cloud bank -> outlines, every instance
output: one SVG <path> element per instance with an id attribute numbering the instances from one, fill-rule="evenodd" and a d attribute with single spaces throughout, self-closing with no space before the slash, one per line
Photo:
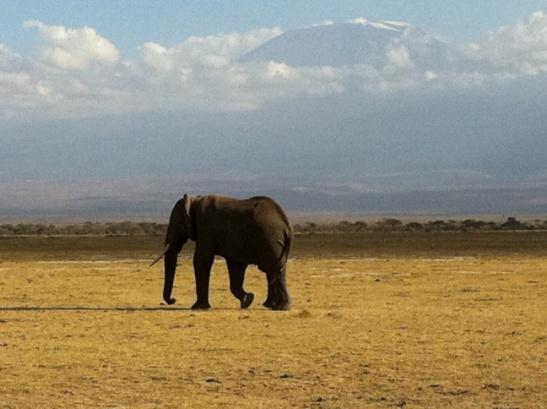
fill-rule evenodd
<path id="1" fill-rule="evenodd" d="M 356 91 L 371 95 L 417 90 L 424 91 L 464 89 L 479 89 L 486 85 L 504 83 L 524 77 L 543 76 L 547 70 L 547 13 L 537 12 L 511 26 L 501 28 L 470 44 L 454 44 L 425 33 L 405 23 L 392 22 L 372 23 L 360 17 L 347 24 L 366 25 L 381 30 L 402 33 L 384 47 L 378 63 L 329 66 L 292 66 L 282 61 L 245 61 L 240 57 L 284 33 L 279 27 L 264 28 L 244 33 L 232 33 L 201 37 L 191 37 L 179 44 L 168 46 L 152 42 L 142 43 L 135 58 L 124 59 L 114 43 L 89 27 L 73 28 L 49 25 L 40 21 L 24 22 L 25 29 L 37 31 L 44 43 L 35 55 L 23 55 L 0 43 L 0 119 L 17 120 L 32 118 L 71 118 L 152 111 L 216 112 L 258 110 L 266 104 L 288 101 L 303 97 L 322 97 Z M 333 27 L 332 21 L 325 26 Z"/>
<path id="2" fill-rule="evenodd" d="M 110 41 L 97 34 L 93 28 L 85 27 L 78 29 L 73 29 L 60 26 L 49 26 L 37 20 L 24 22 L 24 27 L 28 29 L 36 28 L 47 44 L 42 51 L 42 61 L 48 65 L 63 70 L 82 70 L 90 68 L 93 64 L 104 65 L 110 65 L 115 64 L 118 60 L 118 50 Z"/>

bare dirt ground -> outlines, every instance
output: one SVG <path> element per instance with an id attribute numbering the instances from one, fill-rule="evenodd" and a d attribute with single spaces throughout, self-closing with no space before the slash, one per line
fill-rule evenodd
<path id="1" fill-rule="evenodd" d="M 0 239 L 0 408 L 450 408 L 546 408 L 547 394 L 547 234 L 500 233 L 495 235 L 385 235 L 298 237 L 289 268 L 289 286 L 295 307 L 290 312 L 271 312 L 260 305 L 266 294 L 265 276 L 253 267 L 247 271 L 246 290 L 255 292 L 255 302 L 249 310 L 241 310 L 228 290 L 227 272 L 222 259 L 215 263 L 211 285 L 211 311 L 197 312 L 186 309 L 194 300 L 194 285 L 189 258 L 181 259 L 174 292 L 179 302 L 173 307 L 159 306 L 162 283 L 161 264 L 149 269 L 147 264 L 161 246 L 161 239 L 97 238 L 75 239 Z"/>

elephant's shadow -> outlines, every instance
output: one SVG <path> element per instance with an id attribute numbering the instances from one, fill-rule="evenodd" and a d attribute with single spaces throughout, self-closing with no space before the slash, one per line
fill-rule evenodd
<path id="1" fill-rule="evenodd" d="M 4 312 L 11 311 L 16 312 L 57 311 L 80 312 L 129 312 L 169 312 L 186 311 L 195 313 L 201 311 L 185 307 L 162 306 L 152 307 L 111 307 L 89 306 L 15 306 L 11 307 L 0 307 L 0 312 Z M 242 311 L 237 307 L 232 308 L 215 308 L 215 310 L 230 311 Z"/>

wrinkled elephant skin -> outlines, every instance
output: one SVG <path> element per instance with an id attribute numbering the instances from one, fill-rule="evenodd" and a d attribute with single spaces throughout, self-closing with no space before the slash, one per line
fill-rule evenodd
<path id="1" fill-rule="evenodd" d="M 268 295 L 263 305 L 274 310 L 289 310 L 291 301 L 287 290 L 286 275 L 286 266 L 293 236 L 290 224 L 285 214 L 279 205 L 268 197 L 255 197 L 243 200 L 213 195 L 193 197 L 186 195 L 176 203 L 171 213 L 165 241 L 164 259 L 164 270 L 165 274 L 163 298 L 167 304 L 174 304 L 176 300 L 171 297 L 177 264 L 177 257 L 185 243 L 189 240 L 195 241 L 195 250 L 193 260 L 197 299 L 192 308 L 197 309 L 209 309 L 209 284 L 210 272 L 215 256 L 225 257 L 228 268 L 231 292 L 240 302 L 240 308 L 247 308 L 253 303 L 254 295 L 244 290 L 243 285 L 246 267 L 253 264 L 266 274 L 268 285 Z"/>

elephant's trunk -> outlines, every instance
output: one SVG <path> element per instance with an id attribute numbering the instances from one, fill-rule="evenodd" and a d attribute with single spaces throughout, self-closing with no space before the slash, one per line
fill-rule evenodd
<path id="1" fill-rule="evenodd" d="M 165 275 L 164 280 L 163 299 L 168 304 L 174 304 L 177 300 L 171 297 L 177 264 L 177 258 L 186 240 L 182 240 L 179 234 L 173 232 L 170 225 L 166 239 L 166 249 L 164 259 L 164 273 Z"/>
<path id="2" fill-rule="evenodd" d="M 164 259 L 164 263 L 165 275 L 164 282 L 163 297 L 164 301 L 168 304 L 173 304 L 176 300 L 171 298 L 171 295 L 176 271 L 177 259 L 178 252 L 171 250 L 167 252 Z"/>
<path id="3" fill-rule="evenodd" d="M 177 203 L 171 213 L 169 223 L 166 234 L 164 258 L 164 270 L 165 276 L 164 280 L 163 299 L 168 304 L 172 304 L 176 302 L 175 298 L 171 298 L 177 263 L 177 256 L 188 239 L 189 231 L 186 227 L 189 223 L 189 217 L 187 207 L 189 204 L 189 199 L 186 194 L 183 199 Z"/>

